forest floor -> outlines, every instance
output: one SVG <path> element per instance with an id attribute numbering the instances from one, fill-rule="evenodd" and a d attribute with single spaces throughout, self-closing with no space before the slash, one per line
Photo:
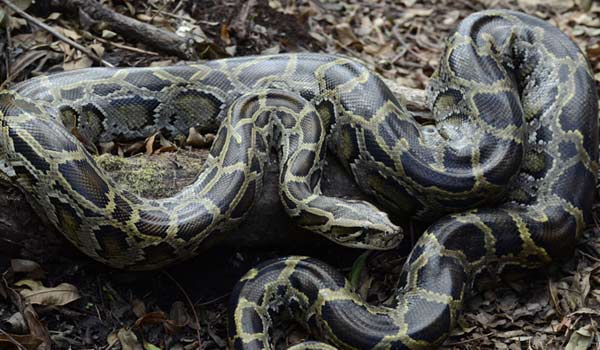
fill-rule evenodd
<path id="1" fill-rule="evenodd" d="M 344 0 L 340 1 L 314 0 L 156 0 L 144 1 L 112 0 L 102 1 L 105 8 L 186 38 L 189 50 L 168 50 L 149 37 L 133 37 L 117 26 L 94 19 L 67 0 L 13 1 L 58 33 L 81 44 L 104 61 L 94 60 L 68 43 L 37 27 L 0 5 L 0 80 L 2 88 L 39 74 L 108 64 L 121 67 L 165 66 L 192 60 L 244 55 L 310 51 L 343 54 L 361 59 L 382 76 L 404 86 L 423 89 L 439 61 L 445 38 L 461 19 L 473 12 L 489 8 L 507 8 L 521 10 L 550 21 L 576 41 L 591 60 L 596 79 L 600 86 L 600 3 L 586 0 Z M 220 247 L 192 260 L 158 272 L 133 273 L 109 269 L 79 254 L 35 217 L 28 217 L 24 208 L 0 204 L 1 210 L 13 210 L 41 241 L 58 239 L 61 254 L 46 255 L 45 248 L 17 245 L 21 259 L 0 258 L 0 349 L 217 349 L 226 346 L 226 314 L 228 294 L 239 277 L 260 260 L 291 253 L 316 256 L 330 262 L 344 272 L 356 275 L 355 261 L 364 261 L 356 280 L 358 292 L 374 303 L 388 304 L 407 250 L 370 254 L 359 260 L 360 252 L 327 246 L 321 249 L 293 248 L 261 249 Z M 500 279 L 484 275 L 478 287 L 482 289 L 471 298 L 454 331 L 443 347 L 449 349 L 600 349 L 600 229 L 595 223 L 587 229 L 572 258 L 526 276 L 519 272 L 505 272 Z M 274 335 L 280 348 L 307 338 L 306 332 L 293 323 L 282 322 Z M 173 147 L 167 140 L 152 139 L 148 150 L 149 141 L 127 146 L 150 153 L 161 153 Z M 157 179 L 140 174 L 137 179 L 154 188 Z M 13 190 L 7 190 L 1 199 L 22 198 Z M 595 220 L 600 213 L 595 205 Z"/>

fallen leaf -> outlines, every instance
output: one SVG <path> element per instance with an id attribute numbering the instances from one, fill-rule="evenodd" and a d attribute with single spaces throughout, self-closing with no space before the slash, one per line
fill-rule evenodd
<path id="1" fill-rule="evenodd" d="M 190 323 L 192 319 L 187 310 L 184 303 L 181 301 L 175 301 L 172 306 L 170 312 L 169 316 L 176 326 L 181 327 L 185 327 Z"/>
<path id="2" fill-rule="evenodd" d="M 62 306 L 79 299 L 80 295 L 76 287 L 67 283 L 62 283 L 55 287 L 44 287 L 41 283 L 30 280 L 22 280 L 14 284 L 18 286 L 26 286 L 30 289 L 21 289 L 19 292 L 28 303 L 49 306 Z"/>
<path id="3" fill-rule="evenodd" d="M 135 17 L 139 20 L 145 22 L 151 22 L 153 17 L 145 14 L 139 14 Z"/>
<path id="4" fill-rule="evenodd" d="M 141 350 L 142 347 L 137 338 L 137 337 L 133 331 L 129 329 L 122 328 L 117 332 L 117 337 L 120 343 L 123 350 Z"/>
<path id="5" fill-rule="evenodd" d="M 173 60 L 167 59 L 169 60 L 165 60 L 153 61 L 151 64 L 150 62 L 150 67 L 161 67 L 173 65 Z"/>
<path id="6" fill-rule="evenodd" d="M 19 335 L 4 333 L 6 334 L 0 334 L 0 349 L 18 349 L 20 350 L 24 348 L 30 350 L 37 350 L 39 346 L 43 343 L 43 339 L 37 336 L 29 334 L 30 335 Z"/>
<path id="7" fill-rule="evenodd" d="M 161 324 L 167 321 L 168 321 L 168 319 L 165 313 L 161 311 L 153 311 L 155 312 L 150 312 L 145 314 L 137 319 L 135 323 L 135 327 L 139 327 L 150 324 Z"/>
<path id="8" fill-rule="evenodd" d="M 93 60 L 85 54 L 81 54 L 80 56 L 64 62 L 63 65 L 63 69 L 66 71 L 86 68 L 91 67 L 93 64 Z"/>
<path id="9" fill-rule="evenodd" d="M 48 330 L 47 328 L 40 320 L 32 305 L 26 305 L 22 311 L 23 317 L 27 323 L 31 335 L 42 339 L 42 342 L 38 348 L 38 350 L 47 350 L 51 349 L 51 342 Z"/>
<path id="10" fill-rule="evenodd" d="M 134 299 L 132 302 L 132 310 L 134 314 L 138 317 L 142 317 L 145 313 L 146 315 L 146 309 L 145 304 L 142 300 L 138 299 Z"/>
<path id="11" fill-rule="evenodd" d="M 146 155 L 152 155 L 154 152 L 154 144 L 156 136 L 160 133 L 157 132 L 150 136 L 144 141 L 145 145 Z"/>
<path id="12" fill-rule="evenodd" d="M 339 40 L 341 44 L 345 46 L 349 46 L 356 42 L 358 42 L 358 40 L 356 36 L 353 32 L 353 30 L 351 26 L 347 23 L 340 23 L 335 26 L 335 30 Z"/>
<path id="13" fill-rule="evenodd" d="M 186 145 L 189 145 L 193 147 L 200 148 L 205 147 L 207 143 L 205 137 L 193 127 L 189 128 L 188 136 L 186 139 Z"/>
<path id="14" fill-rule="evenodd" d="M 30 273 L 43 274 L 43 272 L 40 265 L 34 261 L 23 259 L 11 259 L 11 266 L 12 270 L 16 273 Z"/>
<path id="15" fill-rule="evenodd" d="M 408 9 L 407 9 L 404 15 L 406 15 L 410 17 L 427 17 L 432 15 L 435 9 L 433 8 L 410 8 Z"/>
<path id="16" fill-rule="evenodd" d="M 52 12 L 46 19 L 51 21 L 59 19 L 61 17 L 62 13 L 58 12 Z"/>
<path id="17" fill-rule="evenodd" d="M 572 334 L 567 345 L 566 344 L 565 350 L 584 350 L 588 349 L 592 342 L 594 338 L 594 333 L 591 329 L 591 324 L 580 328 Z"/>
<path id="18" fill-rule="evenodd" d="M 101 34 L 102 38 L 107 39 L 111 39 L 117 36 L 118 35 L 114 32 L 109 30 L 103 30 Z"/>
<path id="19" fill-rule="evenodd" d="M 261 54 L 267 55 L 278 54 L 281 50 L 280 46 L 277 44 L 273 46 L 262 51 Z"/>
<path id="20" fill-rule="evenodd" d="M 103 45 L 96 43 L 98 44 L 92 44 L 88 46 L 89 49 L 95 53 L 98 57 L 102 57 L 104 55 L 105 49 L 103 46 Z"/>

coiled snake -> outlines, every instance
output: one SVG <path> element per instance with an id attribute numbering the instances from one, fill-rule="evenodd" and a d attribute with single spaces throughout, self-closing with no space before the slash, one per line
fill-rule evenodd
<path id="1" fill-rule="evenodd" d="M 523 13 L 499 10 L 476 13 L 466 18 L 451 37 L 430 86 L 430 101 L 435 120 L 430 126 L 417 123 L 376 75 L 351 58 L 318 54 L 293 54 L 225 59 L 195 65 L 136 69 L 90 69 L 34 78 L 0 94 L 0 168 L 4 177 L 16 182 L 27 194 L 36 208 L 72 242 L 92 258 L 118 268 L 149 269 L 192 256 L 208 237 L 216 237 L 241 222 L 261 189 L 262 176 L 271 147 L 276 148 L 280 166 L 280 195 L 286 211 L 302 226 L 347 246 L 376 249 L 394 248 L 401 239 L 400 229 L 378 208 L 366 202 L 323 196 L 319 188 L 326 142 L 364 191 L 395 216 L 438 219 L 419 239 L 403 269 L 395 308 L 370 306 L 361 301 L 341 275 L 323 263 L 306 257 L 279 258 L 250 271 L 236 287 L 231 299 L 229 330 L 231 346 L 236 349 L 268 349 L 272 312 L 285 310 L 322 338 L 339 348 L 374 349 L 430 348 L 441 344 L 454 324 L 475 276 L 481 269 L 514 264 L 533 268 L 569 254 L 589 219 L 598 164 L 597 96 L 589 65 L 574 43 L 555 27 Z M 173 197 L 154 200 L 139 198 L 106 177 L 71 130 L 77 129 L 78 138 L 94 143 L 116 139 L 143 137 L 158 129 L 175 136 L 195 125 L 220 128 L 208 160 L 198 179 Z M 332 349 L 328 345 L 312 342 L 295 348 Z"/>

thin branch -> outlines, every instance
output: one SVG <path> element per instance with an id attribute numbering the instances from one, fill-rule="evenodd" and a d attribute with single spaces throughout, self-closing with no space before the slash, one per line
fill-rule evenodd
<path id="1" fill-rule="evenodd" d="M 162 273 L 170 279 L 177 287 L 182 293 L 184 296 L 187 302 L 190 306 L 194 317 L 194 320 L 196 324 L 196 334 L 198 343 L 198 347 L 201 348 L 202 341 L 200 333 L 200 327 L 199 318 L 195 309 L 195 307 L 191 300 L 191 299 L 185 290 L 174 277 L 171 276 L 166 270 L 162 270 Z"/>
<path id="2" fill-rule="evenodd" d="M 104 6 L 101 2 L 94 0 L 52 0 L 51 4 L 58 7 L 72 11 L 78 11 L 80 16 L 87 16 L 91 23 L 101 23 L 109 29 L 122 36 L 129 42 L 140 42 L 160 52 L 165 52 L 176 56 L 183 59 L 190 60 L 196 59 L 197 56 L 193 42 L 176 34 L 116 12 Z"/>
<path id="3" fill-rule="evenodd" d="M 60 40 L 68 44 L 84 53 L 91 58 L 101 64 L 108 67 L 114 67 L 114 65 L 104 60 L 98 56 L 89 49 L 66 37 L 58 32 L 53 28 L 44 23 L 38 19 L 30 15 L 18 7 L 8 0 L 0 0 L 9 8 L 13 11 L 18 14 L 26 20 L 47 31 Z"/>
<path id="4" fill-rule="evenodd" d="M 137 53 L 144 54 L 152 56 L 159 56 L 160 54 L 156 52 L 146 50 L 115 42 L 104 39 L 103 38 L 92 35 L 88 36 L 104 44 L 110 45 L 114 47 L 126 50 Z"/>
<path id="5" fill-rule="evenodd" d="M 13 337 L 8 333 L 0 328 L 0 333 L 7 337 L 6 338 L 10 340 L 10 342 L 14 345 L 20 350 L 27 350 L 27 348 L 25 347 L 20 343 Z"/>
<path id="6" fill-rule="evenodd" d="M 230 23 L 229 27 L 236 32 L 236 36 L 240 39 L 246 39 L 248 32 L 248 25 L 247 21 L 252 8 L 256 5 L 257 1 L 255 0 L 247 0 L 241 5 L 241 9 L 235 17 Z"/>
<path id="7" fill-rule="evenodd" d="M 6 56 L 5 54 L 6 74 L 6 80 L 5 82 L 10 80 L 11 78 L 11 62 L 12 46 L 11 29 L 10 16 L 6 15 L 6 37 L 7 41 L 6 42 L 5 50 Z"/>

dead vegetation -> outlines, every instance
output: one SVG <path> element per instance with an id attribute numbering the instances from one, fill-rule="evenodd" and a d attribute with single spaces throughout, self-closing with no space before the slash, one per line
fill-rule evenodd
<path id="1" fill-rule="evenodd" d="M 130 66 L 163 66 L 191 60 L 241 55 L 302 51 L 338 53 L 360 58 L 380 74 L 402 86 L 423 89 L 437 64 L 444 39 L 461 18 L 477 10 L 502 7 L 526 11 L 552 22 L 576 41 L 591 60 L 596 79 L 600 83 L 600 3 L 587 0 L 344 0 L 340 1 L 312 0 L 154 0 L 146 1 L 37 0 L 12 1 L 35 19 L 29 21 L 0 4 L 0 80 L 3 88 L 32 76 L 99 65 Z M 78 254 L 35 216 L 18 192 L 7 187 L 0 191 L 0 230 L 12 225 L 33 238 L 17 242 L 0 236 L 2 278 L 0 282 L 0 348 L 31 349 L 212 349 L 225 347 L 225 319 L 228 291 L 243 272 L 260 260 L 289 253 L 310 254 L 326 259 L 348 273 L 360 293 L 375 303 L 387 304 L 407 250 L 366 255 L 326 245 L 310 251 L 306 247 L 263 250 L 222 248 L 209 251 L 200 258 L 157 273 L 129 273 L 107 269 Z M 600 242 L 597 221 L 585 233 L 573 258 L 524 276 L 521 271 L 507 271 L 498 283 L 493 276 L 483 276 L 480 287 L 485 287 L 471 299 L 453 335 L 444 346 L 450 349 L 600 349 Z M 116 154 L 99 157 L 104 167 L 129 185 L 140 184 L 139 193 L 167 182 L 171 188 L 185 184 L 184 179 L 192 178 L 197 166 L 191 167 L 186 176 L 171 171 L 190 159 L 180 160 L 182 149 L 156 135 L 140 143 L 107 145 L 103 152 Z M 306 333 L 293 325 L 283 325 L 276 335 L 281 346 L 305 339 Z M 421 228 L 416 224 L 410 227 L 413 237 L 406 237 L 407 246 Z M 139 153 L 153 156 L 122 158 L 118 157 Z M 202 148 L 210 143 L 194 134 Z M 39 22 L 49 25 L 41 29 Z M 8 259 L 21 256 L 27 259 Z"/>

